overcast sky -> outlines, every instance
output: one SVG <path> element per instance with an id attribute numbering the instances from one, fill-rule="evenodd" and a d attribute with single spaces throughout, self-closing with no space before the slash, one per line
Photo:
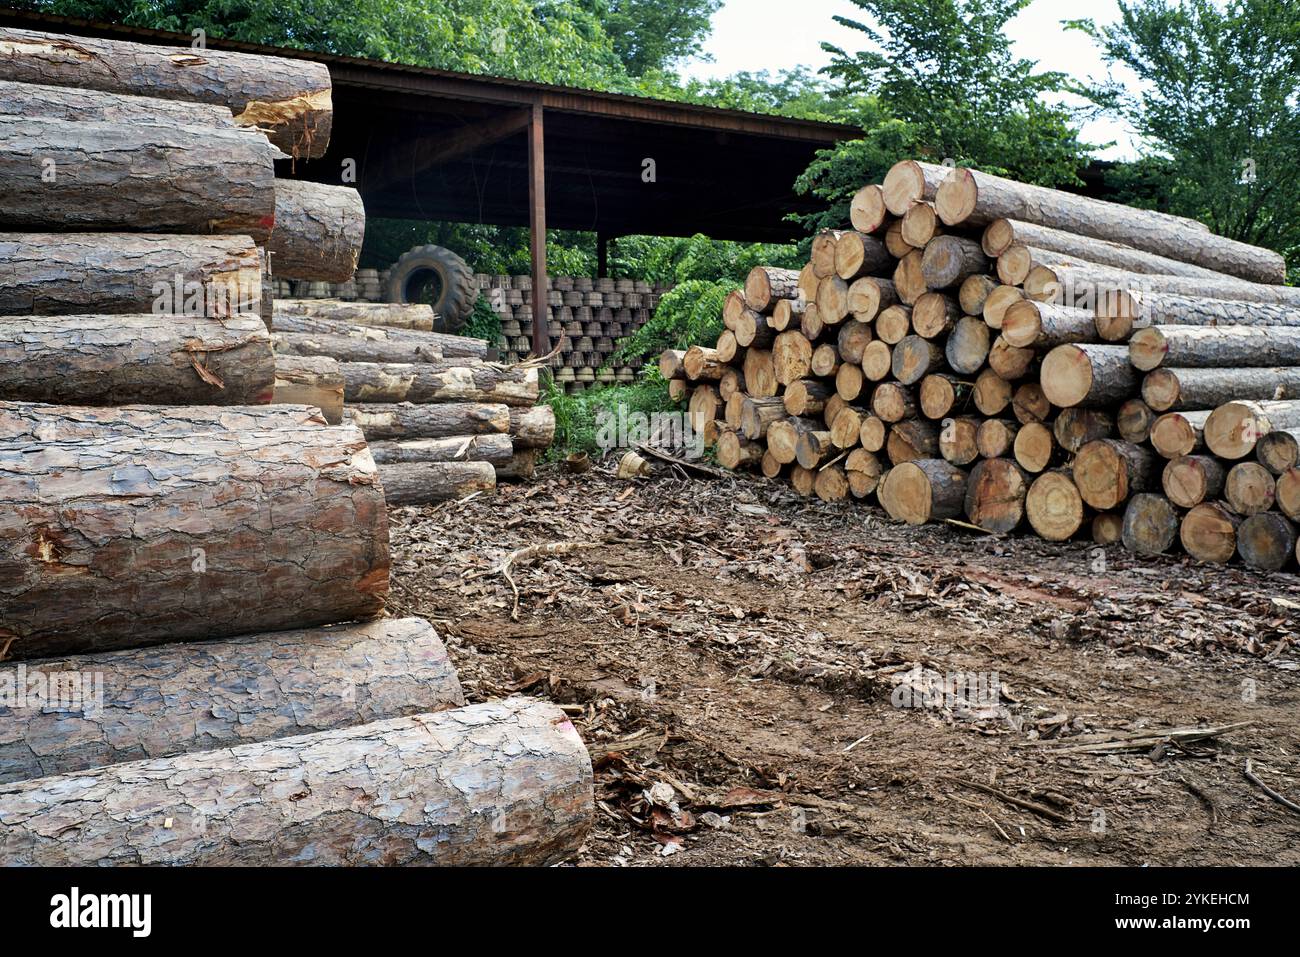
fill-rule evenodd
<path id="1" fill-rule="evenodd" d="M 858 16 L 862 11 L 848 0 L 728 0 L 714 18 L 714 30 L 705 48 L 714 61 L 689 63 L 683 72 L 702 78 L 724 76 L 735 72 L 791 68 L 800 64 L 816 69 L 827 64 L 829 57 L 819 48 L 823 39 L 851 50 L 860 48 L 863 34 L 842 27 L 832 20 L 833 15 Z M 1090 17 L 1103 25 L 1118 18 L 1116 0 L 1034 0 L 1008 27 L 1016 55 L 1039 61 L 1041 69 L 1056 69 L 1082 79 L 1106 77 L 1107 70 L 1094 43 L 1081 33 L 1062 31 L 1061 20 Z M 1092 142 L 1116 141 L 1116 147 L 1098 154 L 1105 158 L 1131 158 L 1137 152 L 1127 128 L 1112 120 L 1101 120 L 1084 125 L 1084 138 Z"/>

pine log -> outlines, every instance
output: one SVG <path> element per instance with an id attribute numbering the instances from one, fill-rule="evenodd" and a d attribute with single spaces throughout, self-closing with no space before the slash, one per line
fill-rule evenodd
<path id="1" fill-rule="evenodd" d="M 200 316 L 260 315 L 262 285 L 257 248 L 248 237 L 222 237 L 85 233 L 1 233 L 0 238 L 0 315 L 159 313 Z"/>
<path id="2" fill-rule="evenodd" d="M 928 289 L 942 289 L 958 285 L 969 275 L 988 273 L 990 263 L 977 242 L 963 237 L 944 235 L 936 238 L 925 247 L 921 267 L 922 276 Z"/>
<path id="3" fill-rule="evenodd" d="M 1025 292 L 1017 286 L 999 285 L 987 295 L 981 316 L 990 329 L 1000 329 L 1003 323 L 1005 315 L 1009 308 L 1025 298 Z"/>
<path id="4" fill-rule="evenodd" d="M 152 436 L 183 435 L 194 433 L 325 426 L 327 422 L 318 408 L 305 405 L 205 406 L 168 406 L 146 405 L 102 407 L 74 406 L 21 402 L 0 402 L 0 443 L 92 442 L 121 437 L 147 438 Z"/>
<path id="5" fill-rule="evenodd" d="M 830 347 L 833 355 L 844 362 L 860 364 L 864 350 L 873 337 L 872 328 L 869 324 L 854 321 L 846 323 L 840 328 L 835 346 Z M 814 357 L 814 371 L 823 376 L 833 374 L 836 367 L 832 365 L 829 372 L 822 372 L 817 369 L 816 357 Z"/>
<path id="6" fill-rule="evenodd" d="M 723 418 L 728 428 L 739 432 L 744 405 L 747 395 L 737 393 L 725 400 Z M 701 415 L 698 421 L 705 422 L 710 420 L 709 415 Z M 714 404 L 707 407 L 711 413 L 716 405 L 716 399 Z"/>
<path id="7" fill-rule="evenodd" d="M 1034 474 L 1040 473 L 1049 467 L 1057 456 L 1056 452 L 1058 447 L 1054 439 L 1053 431 L 1044 423 L 1029 423 L 1017 431 L 1013 444 L 1013 455 L 1017 463 L 1029 473 Z"/>
<path id="8" fill-rule="evenodd" d="M 1219 502 L 1203 502 L 1192 507 L 1182 520 L 1179 532 L 1180 541 L 1185 551 L 1199 561 L 1223 564 L 1230 561 L 1236 552 L 1237 542 L 1237 532 L 1242 520 Z"/>
<path id="9" fill-rule="evenodd" d="M 887 434 L 889 427 L 877 416 L 872 414 L 863 417 L 859 435 L 859 440 L 864 450 L 873 453 L 877 453 L 883 450 L 887 441 Z"/>
<path id="10" fill-rule="evenodd" d="M 793 300 L 799 297 L 798 282 L 800 273 L 795 270 L 758 266 L 750 270 L 746 278 L 744 290 L 745 303 L 749 308 L 761 313 L 769 312 L 777 300 Z"/>
<path id="11" fill-rule="evenodd" d="M 370 442 L 369 448 L 377 465 L 419 462 L 487 462 L 497 465 L 509 464 L 514 454 L 514 443 L 508 434 L 490 434 L 421 439 L 394 440 Z"/>
<path id="12" fill-rule="evenodd" d="M 378 342 L 404 342 L 420 346 L 423 352 L 430 356 L 439 353 L 445 358 L 466 357 L 485 359 L 488 353 L 488 345 L 485 340 L 456 335 L 382 325 L 371 325 L 303 315 L 296 315 L 279 312 L 274 317 L 273 327 L 276 332 L 368 339 Z M 285 300 L 276 300 L 277 308 Z M 675 376 L 664 376 L 671 380 Z M 398 309 L 407 307 L 393 306 Z"/>
<path id="13" fill-rule="evenodd" d="M 1006 381 L 1011 382 L 1025 377 L 1033 366 L 1037 356 L 1035 349 L 1014 347 L 1003 336 L 999 335 L 994 340 L 990 348 L 987 361 L 990 369 Z"/>
<path id="14" fill-rule="evenodd" d="M 864 233 L 851 230 L 839 235 L 834 245 L 834 276 L 842 281 L 850 282 L 860 277 L 877 273 L 892 265 L 892 259 L 881 240 Z"/>
<path id="15" fill-rule="evenodd" d="M 822 411 L 826 400 L 832 391 L 826 383 L 812 379 L 803 379 L 792 383 L 787 387 L 782 397 L 786 412 L 793 416 L 816 415 Z"/>
<path id="16" fill-rule="evenodd" d="M 1179 532 L 1179 515 L 1167 499 L 1162 495 L 1151 493 L 1140 493 L 1133 496 L 1128 502 L 1124 512 L 1122 531 L 1122 542 L 1128 550 L 1140 555 L 1156 555 L 1166 552 L 1172 545 Z"/>
<path id="17" fill-rule="evenodd" d="M 760 471 L 766 479 L 775 479 L 779 478 L 783 470 L 783 466 L 768 449 L 766 449 L 760 462 Z"/>
<path id="18" fill-rule="evenodd" d="M 1256 460 L 1274 475 L 1279 475 L 1300 463 L 1300 429 L 1270 431 L 1257 440 L 1255 448 Z"/>
<path id="19" fill-rule="evenodd" d="M 798 437 L 796 445 L 796 459 L 800 467 L 811 470 L 816 469 L 819 465 L 833 456 L 837 450 L 833 442 L 831 430 L 814 430 L 801 433 Z"/>
<path id="20" fill-rule="evenodd" d="M 802 300 L 806 302 L 815 302 L 816 293 L 820 280 L 817 276 L 811 260 L 799 271 L 797 281 L 797 297 L 795 301 Z"/>
<path id="21" fill-rule="evenodd" d="M 986 254 L 991 257 L 1001 256 L 1007 249 L 1016 244 L 1064 254 L 1091 263 L 1136 273 L 1217 278 L 1222 275 L 1217 271 L 1146 252 L 1121 243 L 1097 239 L 1071 232 L 1017 220 L 999 219 L 992 222 L 985 228 L 981 243 Z"/>
<path id="22" fill-rule="evenodd" d="M 972 417 L 959 417 L 944 420 L 939 435 L 939 446 L 941 458 L 957 466 L 963 466 L 976 461 L 979 457 L 978 443 L 977 439 L 980 420 Z"/>
<path id="23" fill-rule="evenodd" d="M 1084 308 L 1096 308 L 1100 302 L 1122 315 L 1140 316 L 1142 309 L 1131 301 L 1131 290 L 1141 290 L 1143 294 L 1171 294 L 1190 297 L 1300 306 L 1300 288 L 1255 282 L 1230 276 L 1194 277 L 1138 274 L 1101 266 L 1059 266 L 1033 271 L 1025 282 L 1025 294 L 1032 298 L 1047 299 Z"/>
<path id="24" fill-rule="evenodd" d="M 785 465 L 795 462 L 797 458 L 798 443 L 801 436 L 807 433 L 822 430 L 822 423 L 814 419 L 792 416 L 772 423 L 767 430 L 767 451 L 778 464 Z"/>
<path id="25" fill-rule="evenodd" d="M 866 323 L 873 321 L 882 309 L 894 304 L 898 301 L 894 285 L 889 279 L 865 277 L 854 281 L 848 288 L 848 307 L 853 318 L 859 322 Z"/>
<path id="26" fill-rule="evenodd" d="M 733 470 L 752 467 L 760 464 L 764 453 L 764 447 L 759 443 L 745 439 L 738 432 L 728 431 L 720 436 L 716 446 L 717 461 L 722 467 Z"/>
<path id="27" fill-rule="evenodd" d="M 741 347 L 759 346 L 766 347 L 770 345 L 775 335 L 775 331 L 769 324 L 765 315 L 747 308 L 737 318 L 735 327 L 731 332 L 735 345 Z M 729 356 L 722 356 L 719 350 L 718 358 L 724 362 L 729 362 L 735 353 L 734 348 Z M 687 361 L 689 374 L 690 355 L 688 351 Z"/>
<path id="28" fill-rule="evenodd" d="M 403 364 L 427 362 L 444 362 L 444 357 L 438 345 L 403 338 L 377 339 L 353 336 L 320 335 L 309 333 L 277 332 L 272 336 L 277 356 L 325 356 L 342 362 L 395 363 Z"/>
<path id="29" fill-rule="evenodd" d="M 1085 266 L 1092 265 L 1086 261 L 1066 254 L 1016 243 L 1009 246 L 997 257 L 995 271 L 1000 281 L 1009 285 L 1022 285 L 1033 270 L 1044 267 L 1065 266 Z"/>
<path id="30" fill-rule="evenodd" d="M 441 641 L 427 621 L 410 618 L 314 629 L 246 635 L 234 639 L 50 659 L 0 668 L 0 684 L 24 693 L 40 686 L 67 696 L 60 707 L 9 708 L 0 714 L 0 784 L 128 762 L 262 742 L 390 718 L 441 711 L 466 704 L 456 672 Z"/>
<path id="31" fill-rule="evenodd" d="M 0 582 L 4 629 L 13 639 L 10 658 L 29 658 L 234 635 L 257 630 L 303 627 L 377 615 L 388 588 L 388 532 L 383 497 L 362 433 L 353 427 L 311 427 L 116 439 L 93 443 L 7 445 L 0 454 L 0 512 L 23 517 L 0 528 L 0 554 L 6 556 Z"/>
<path id="32" fill-rule="evenodd" d="M 1140 399 L 1134 398 L 1123 402 L 1116 412 L 1115 421 L 1116 430 L 1122 439 L 1139 444 L 1148 440 L 1156 417 L 1150 407 Z"/>
<path id="33" fill-rule="evenodd" d="M 1129 340 L 1130 363 L 1140 371 L 1149 371 L 1163 365 L 1184 368 L 1258 367 L 1300 365 L 1300 327 L 1202 326 L 1183 326 L 1163 325 L 1144 328 L 1136 331 Z"/>
<path id="34" fill-rule="evenodd" d="M 502 404 L 476 403 L 444 403 L 429 405 L 417 405 L 412 403 L 376 404 L 346 408 L 344 415 L 347 422 L 361 429 L 368 440 L 436 438 L 461 435 L 503 433 L 510 432 L 514 441 L 522 447 L 539 447 L 542 439 L 536 424 L 541 420 L 538 409 L 512 408 Z M 545 438 L 547 445 L 554 435 L 554 413 L 548 417 L 550 435 Z M 522 416 L 516 426 L 515 414 Z"/>
<path id="35" fill-rule="evenodd" d="M 1109 437 L 1114 429 L 1114 419 L 1108 411 L 1075 407 L 1062 410 L 1053 425 L 1053 434 L 1057 443 L 1069 453 L 1077 453 L 1084 445 L 1096 440 Z"/>
<path id="36" fill-rule="evenodd" d="M 986 459 L 1003 458 L 1013 454 L 1015 438 L 1019 430 L 1019 424 L 1013 420 L 990 418 L 981 422 L 976 433 L 976 446 L 980 457 Z"/>
<path id="37" fill-rule="evenodd" d="M 900 258 L 892 276 L 895 291 L 900 302 L 907 305 L 913 305 L 918 298 L 930 289 L 923 271 L 924 252 L 920 250 L 913 250 Z"/>
<path id="38" fill-rule="evenodd" d="M 863 394 L 866 384 L 864 375 L 860 366 L 844 363 L 836 371 L 835 380 L 835 393 L 846 402 L 853 401 Z"/>
<path id="39" fill-rule="evenodd" d="M 813 271 L 818 280 L 822 281 L 835 275 L 835 258 L 837 244 L 842 232 L 838 230 L 824 229 L 817 234 L 813 239 L 810 252 L 810 260 Z"/>
<path id="40" fill-rule="evenodd" d="M 809 342 L 815 342 L 820 338 L 825 326 L 820 314 L 820 310 L 815 301 L 806 303 L 801 316 L 800 314 L 799 330 Z"/>
<path id="41" fill-rule="evenodd" d="M 1022 425 L 1046 420 L 1051 413 L 1052 408 L 1039 383 L 1028 382 L 1020 384 L 1015 390 L 1010 404 L 1013 415 Z"/>
<path id="42" fill-rule="evenodd" d="M 1183 508 L 1191 508 L 1208 499 L 1215 499 L 1222 493 L 1226 475 L 1223 465 L 1212 456 L 1196 455 L 1181 455 L 1168 461 L 1162 472 L 1162 487 L 1166 496 L 1173 504 Z"/>
<path id="43" fill-rule="evenodd" d="M 832 464 L 821 468 L 817 471 L 814 483 L 814 491 L 818 498 L 825 502 L 841 501 L 848 496 L 850 488 L 846 473 L 840 465 Z"/>
<path id="44" fill-rule="evenodd" d="M 1243 458 L 1253 451 L 1258 440 L 1274 430 L 1300 427 L 1300 401 L 1232 401 L 1216 407 L 1206 419 L 1203 427 L 1204 441 L 1209 450 L 1222 458 L 1233 460 Z"/>
<path id="45" fill-rule="evenodd" d="M 970 473 L 965 495 L 965 514 L 971 522 L 988 531 L 996 533 L 1012 532 L 1021 522 L 1025 514 L 1025 502 L 1029 483 L 1027 475 L 1015 462 L 1004 458 L 985 458 L 973 467 Z"/>
<path id="46" fill-rule="evenodd" d="M 88 122 L 72 124 L 56 120 L 0 116 L 0 193 L 6 200 L 0 207 L 0 230 L 85 231 L 246 235 L 265 243 L 275 217 L 274 149 L 258 134 L 218 128 L 137 123 Z M 0 56 L 0 73 L 9 59 Z"/>
<path id="47" fill-rule="evenodd" d="M 884 202 L 882 186 L 875 184 L 870 184 L 857 191 L 850 203 L 850 221 L 854 229 L 864 233 L 873 233 L 882 229 L 890 220 L 889 212 Z"/>
<path id="48" fill-rule="evenodd" d="M 743 374 L 740 370 L 729 366 L 718 381 L 718 393 L 721 399 L 725 401 L 734 393 L 744 391 L 744 383 Z"/>
<path id="49" fill-rule="evenodd" d="M 1017 219 L 1099 239 L 1128 244 L 1145 251 L 1260 283 L 1283 283 L 1286 263 L 1278 253 L 1212 234 L 1202 226 L 1185 219 L 1013 181 L 969 169 L 954 169 L 936 191 L 935 206 L 946 225 L 985 225 L 999 218 Z"/>
<path id="50" fill-rule="evenodd" d="M 1256 462 L 1240 462 L 1230 468 L 1225 479 L 1223 487 L 1224 497 L 1234 512 L 1246 516 L 1273 508 L 1276 498 L 1276 484 L 1272 473 Z"/>
<path id="51" fill-rule="evenodd" d="M 884 382 L 875 388 L 871 400 L 871 412 L 885 422 L 890 424 L 917 416 L 918 408 L 913 390 L 894 382 Z"/>
<path id="52" fill-rule="evenodd" d="M 971 384 L 947 373 L 934 373 L 926 376 L 921 380 L 918 390 L 919 405 L 922 414 L 931 419 L 941 419 L 949 415 L 958 406 L 964 404 L 971 391 Z"/>
<path id="53" fill-rule="evenodd" d="M 916 333 L 926 339 L 935 339 L 950 332 L 962 315 L 961 311 L 956 299 L 943 293 L 929 292 L 919 297 L 912 310 L 911 323 Z"/>
<path id="54" fill-rule="evenodd" d="M 339 363 L 332 358 L 316 356 L 290 356 L 282 355 L 275 358 L 273 403 L 280 404 L 316 406 L 330 425 L 337 425 L 343 421 L 344 408 L 344 382 Z"/>
<path id="55" fill-rule="evenodd" d="M 891 518 L 915 525 L 959 516 L 963 512 L 967 479 L 967 474 L 943 459 L 923 459 L 901 464 L 891 469 L 879 495 L 881 504 Z"/>
<path id="56" fill-rule="evenodd" d="M 892 351 L 892 371 L 894 378 L 904 385 L 914 385 L 930 374 L 941 370 L 945 367 L 943 350 L 936 343 L 916 335 L 910 335 L 903 338 Z"/>
<path id="57" fill-rule="evenodd" d="M 888 211 L 896 216 L 903 216 L 916 203 L 933 200 L 941 183 L 951 170 L 948 166 L 913 160 L 903 160 L 893 165 L 887 173 L 882 184 L 882 197 Z"/>
<path id="58" fill-rule="evenodd" d="M 1083 524 L 1084 514 L 1083 500 L 1068 468 L 1045 472 L 1035 478 L 1026 495 L 1025 506 L 1029 523 L 1036 533 L 1045 540 L 1055 542 L 1067 541 L 1075 535 Z"/>
<path id="59" fill-rule="evenodd" d="M 895 259 L 902 259 L 915 249 L 902 238 L 901 220 L 895 220 L 886 229 L 884 240 L 886 248 Z"/>
<path id="60" fill-rule="evenodd" d="M 496 486 L 496 471 L 492 464 L 484 461 L 448 462 L 405 461 L 387 464 L 378 469 L 388 507 L 427 504 L 440 501 L 460 499 L 475 493 L 494 490 Z"/>
<path id="61" fill-rule="evenodd" d="M 1091 535 L 1094 543 L 1105 546 L 1122 543 L 1124 517 L 1122 513 L 1112 512 L 1103 512 L 1094 515 L 1091 524 Z"/>
<path id="62" fill-rule="evenodd" d="M 802 497 L 807 498 L 813 494 L 816 480 L 816 472 L 795 464 L 791 471 L 790 480 L 792 488 Z"/>
<path id="63" fill-rule="evenodd" d="M 1293 467 L 1278 475 L 1276 482 L 1276 498 L 1279 508 L 1286 516 L 1294 521 L 1300 521 L 1300 467 Z"/>
<path id="64" fill-rule="evenodd" d="M 1001 336 L 1013 346 L 1047 350 L 1063 344 L 1095 342 L 1098 338 L 1094 314 L 1086 310 L 1029 300 L 1022 300 L 1011 305 L 1004 314 L 1001 329 Z"/>
<path id="65" fill-rule="evenodd" d="M 431 307 L 426 304 L 402 304 L 355 302 L 327 299 L 276 299 L 274 304 L 275 322 L 274 328 L 293 332 L 293 328 L 282 323 L 282 316 L 297 316 L 344 322 L 356 325 L 389 327 L 432 333 L 435 318 Z M 318 331 L 314 329 L 303 329 L 297 331 Z"/>
<path id="66" fill-rule="evenodd" d="M 1076 455 L 1073 465 L 1073 478 L 1083 500 L 1092 507 L 1103 511 L 1118 507 L 1134 493 L 1148 490 L 1157 486 L 1159 474 L 1156 457 L 1148 448 L 1112 439 L 1102 439 L 1086 444 Z"/>
<path id="67" fill-rule="evenodd" d="M 876 339 L 866 345 L 863 351 L 861 365 L 863 373 L 867 380 L 871 382 L 880 382 L 888 378 L 892 371 L 892 349 L 890 345 L 882 340 Z"/>
<path id="68" fill-rule="evenodd" d="M 807 376 L 811 370 L 812 344 L 801 332 L 787 331 L 777 336 L 772 349 L 772 362 L 775 381 L 781 385 L 786 386 Z M 746 380 L 752 384 L 752 380 L 746 370 Z"/>
<path id="69" fill-rule="evenodd" d="M 768 327 L 774 332 L 784 331 L 800 321 L 808 304 L 802 299 L 791 300 L 781 299 L 776 301 L 771 314 L 767 320 Z"/>
<path id="70" fill-rule="evenodd" d="M 829 428 L 834 422 L 835 418 L 842 409 L 850 403 L 834 394 L 829 397 L 824 405 L 821 417 L 822 422 Z"/>
<path id="71" fill-rule="evenodd" d="M 271 259 L 271 274 L 282 278 L 345 283 L 353 278 L 359 258 L 365 230 L 365 213 L 359 191 L 351 187 L 277 178 L 275 182 L 275 221 L 267 246 Z"/>
<path id="72" fill-rule="evenodd" d="M 693 432 L 702 433 L 708 424 L 717 418 L 720 399 L 718 389 L 706 384 L 698 386 L 692 391 L 688 406 L 688 420 Z M 734 396 L 727 400 L 728 408 L 734 400 L 737 404 L 736 422 L 728 424 L 735 428 L 739 427 L 739 402 L 743 401 L 743 397 Z"/>
<path id="73" fill-rule="evenodd" d="M 0 317 L 0 399 L 86 404 L 257 404 L 271 401 L 274 386 L 275 366 L 271 340 L 261 319 L 255 316 L 231 317 L 222 320 L 200 317 L 131 314 L 22 317 Z"/>
<path id="74" fill-rule="evenodd" d="M 1105 341 L 1127 341 L 1135 329 L 1166 325 L 1197 326 L 1294 327 L 1300 324 L 1300 303 L 1285 304 L 1210 298 L 1204 296 L 1139 292 L 1134 289 L 1112 290 L 1098 297 L 1094 307 L 1098 334 Z"/>
<path id="75" fill-rule="evenodd" d="M 674 403 L 679 402 L 687 398 L 689 393 L 689 389 L 688 385 L 684 379 L 669 379 L 666 384 L 669 401 Z"/>
<path id="76" fill-rule="evenodd" d="M 1296 538 L 1295 526 L 1284 516 L 1276 512 L 1260 512 L 1245 519 L 1237 529 L 1237 553 L 1249 567 L 1261 570 L 1276 571 L 1295 562 Z"/>
<path id="77" fill-rule="evenodd" d="M 726 368 L 726 363 L 720 358 L 716 349 L 695 345 L 687 350 L 683 359 L 683 368 L 687 378 L 692 381 L 706 380 L 717 382 Z"/>
<path id="78" fill-rule="evenodd" d="M 0 115 L 41 119 L 54 119 L 66 122 L 107 122 L 126 125 L 137 123 L 157 124 L 162 123 L 184 126 L 208 126 L 232 130 L 239 128 L 230 109 L 222 105 L 175 101 L 151 96 L 144 96 L 27 82 L 0 81 Z"/>
<path id="79" fill-rule="evenodd" d="M 498 485 L 505 481 L 513 481 L 526 482 L 532 481 L 535 475 L 540 453 L 539 449 L 517 449 L 514 454 L 508 462 L 495 465 L 495 477 Z"/>
<path id="80" fill-rule="evenodd" d="M 992 277 L 979 274 L 972 274 L 963 281 L 958 292 L 958 302 L 964 314 L 975 316 L 981 315 L 988 297 L 999 285 L 998 281 Z"/>
<path id="81" fill-rule="evenodd" d="M 736 322 L 742 311 L 748 307 L 745 302 L 743 289 L 737 289 L 729 292 L 725 298 L 722 313 L 724 328 L 728 330 L 734 330 Z"/>
<path id="82" fill-rule="evenodd" d="M 826 325 L 837 325 L 849 315 L 848 284 L 838 276 L 832 276 L 821 280 L 818 287 L 816 303 L 816 316 Z"/>
<path id="83" fill-rule="evenodd" d="M 769 397 L 777 394 L 781 385 L 789 383 L 778 383 L 774 359 L 774 351 L 754 348 L 746 351 L 743 361 L 742 370 L 748 393 L 755 397 Z M 788 332 L 780 334 L 778 337 L 793 334 Z M 797 375 L 791 381 L 802 377 Z M 812 359 L 809 354 L 809 364 Z M 800 335 L 796 331 L 793 335 Z"/>
<path id="84" fill-rule="evenodd" d="M 80 866 L 126 864 L 211 866 L 283 864 L 401 866 L 552 865 L 574 854 L 587 836 L 593 812 L 592 768 L 588 751 L 563 712 L 553 704 L 523 697 L 279 739 L 41 778 L 0 788 L 0 854 L 7 862 L 32 866 Z"/>
<path id="85" fill-rule="evenodd" d="M 363 403 L 375 402 L 390 403 L 409 401 L 417 403 L 458 402 L 487 402 L 518 406 L 535 406 L 539 395 L 538 372 L 536 368 L 506 367 L 471 359 L 458 358 L 439 362 L 409 363 L 377 363 L 343 362 L 339 366 L 345 378 L 345 401 Z"/>
<path id="86" fill-rule="evenodd" d="M 897 345 L 909 332 L 911 328 L 911 307 L 901 304 L 896 304 L 885 308 L 876 318 L 874 328 L 876 336 L 883 342 L 892 347 Z"/>
<path id="87" fill-rule="evenodd" d="M 944 231 L 932 204 L 923 202 L 913 205 L 901 219 L 901 234 L 904 241 L 914 248 L 923 248 Z"/>
<path id="88" fill-rule="evenodd" d="M 787 416 L 783 400 L 779 397 L 753 398 L 746 397 L 742 404 L 740 430 L 744 437 L 751 440 L 757 440 L 765 437 L 770 424 Z"/>
<path id="89" fill-rule="evenodd" d="M 875 492 L 878 487 L 882 471 L 881 463 L 876 455 L 864 448 L 856 448 L 851 451 L 843 463 L 850 494 L 855 498 L 862 499 Z"/>
<path id="90" fill-rule="evenodd" d="M 6 55 L 0 62 L 0 79 L 219 105 L 230 108 L 238 125 L 262 130 L 277 147 L 297 158 L 320 158 L 329 144 L 332 117 L 331 82 L 327 66 L 304 60 L 244 53 L 164 46 L 0 27 L 0 48 Z"/>
<path id="91" fill-rule="evenodd" d="M 984 321 L 972 316 L 965 316 L 955 325 L 945 344 L 945 356 L 950 369 L 961 375 L 973 375 L 979 372 L 987 359 L 991 343 L 989 327 Z"/>
<path id="92" fill-rule="evenodd" d="M 1013 396 L 1013 385 L 991 368 L 986 368 L 977 377 L 972 390 L 972 401 L 978 411 L 987 416 L 997 416 L 1010 406 Z"/>
<path id="93" fill-rule="evenodd" d="M 934 423 L 919 419 L 910 419 L 895 424 L 890 428 L 886 442 L 886 455 L 892 465 L 898 465 L 908 461 L 941 457 L 938 426 Z M 860 435 L 860 418 L 858 422 Z"/>
<path id="94" fill-rule="evenodd" d="M 1246 368 L 1240 369 L 1182 369 L 1162 367 L 1146 374 L 1141 383 L 1141 397 L 1152 409 L 1159 412 L 1208 409 L 1235 400 L 1269 400 L 1300 396 L 1300 367 L 1265 369 Z"/>
<path id="95" fill-rule="evenodd" d="M 1134 395 L 1138 390 L 1138 376 L 1128 361 L 1128 350 L 1125 346 L 1086 344 L 1062 344 L 1052 349 L 1043 360 L 1040 376 L 1040 383 L 1048 400 L 1054 405 L 1063 408 L 1079 405 L 1096 405 L 1117 403 Z"/>

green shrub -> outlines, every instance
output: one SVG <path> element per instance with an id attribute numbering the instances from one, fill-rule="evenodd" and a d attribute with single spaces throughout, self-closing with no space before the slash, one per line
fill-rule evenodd
<path id="1" fill-rule="evenodd" d="M 492 307 L 487 298 L 480 294 L 477 299 L 470 315 L 458 333 L 463 336 L 487 340 L 489 346 L 498 347 L 503 346 L 502 327 L 500 317 Z"/>

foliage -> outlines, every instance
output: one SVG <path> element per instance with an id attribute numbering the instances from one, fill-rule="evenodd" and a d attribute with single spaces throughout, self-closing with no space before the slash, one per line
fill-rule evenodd
<path id="1" fill-rule="evenodd" d="M 667 70 L 680 61 L 700 55 L 704 40 L 710 32 L 712 16 L 721 6 L 721 0 L 584 0 L 583 4 L 601 24 L 628 73 L 635 78 L 652 72 Z"/>
<path id="2" fill-rule="evenodd" d="M 487 340 L 489 346 L 498 347 L 502 344 L 502 324 L 499 316 L 485 296 L 479 295 L 469 316 L 458 334 L 463 336 Z"/>
<path id="3" fill-rule="evenodd" d="M 615 415 L 620 405 L 628 412 L 640 412 L 649 415 L 671 408 L 673 404 L 668 396 L 666 383 L 655 369 L 635 384 L 609 386 L 566 395 L 560 386 L 548 377 L 540 401 L 552 407 L 556 418 L 555 440 L 547 456 L 553 460 L 575 452 L 599 453 L 597 416 L 602 411 Z"/>
<path id="4" fill-rule="evenodd" d="M 1120 3 L 1121 20 L 1103 29 L 1086 20 L 1073 24 L 1099 42 L 1107 62 L 1133 70 L 1141 86 L 1134 94 L 1113 81 L 1090 90 L 1094 100 L 1125 118 L 1149 145 L 1152 153 L 1116 178 L 1127 191 L 1123 198 L 1201 219 L 1216 232 L 1287 254 L 1294 273 L 1300 270 L 1300 181 L 1295 172 L 1300 165 L 1300 6 L 1292 0 L 1177 0 L 1138 0 Z"/>

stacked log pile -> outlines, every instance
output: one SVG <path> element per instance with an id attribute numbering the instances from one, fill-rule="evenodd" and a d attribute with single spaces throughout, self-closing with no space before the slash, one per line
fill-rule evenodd
<path id="1" fill-rule="evenodd" d="M 0 854 L 7 863 L 549 863 L 575 851 L 591 818 L 591 768 L 580 742 L 557 708 L 530 700 L 467 706 L 445 650 L 425 621 L 380 621 L 389 587 L 388 507 L 375 460 L 360 429 L 342 422 L 344 397 L 381 396 L 407 414 L 402 398 L 461 399 L 460 441 L 500 459 L 500 436 L 543 434 L 533 410 L 486 400 L 527 398 L 527 376 L 484 361 L 482 344 L 407 339 L 425 332 L 327 319 L 333 339 L 402 354 L 357 353 L 340 362 L 301 342 L 276 354 L 263 289 L 267 261 L 293 272 L 336 278 L 353 272 L 364 222 L 355 191 L 274 180 L 275 143 L 304 157 L 323 153 L 329 130 L 329 82 L 323 66 L 0 29 L 0 192 L 15 199 L 1 208 L 0 305 L 0 739 Z M 401 457 L 393 482 L 405 500 L 428 494 L 423 474 L 407 481 Z M 432 461 L 462 469 L 458 449 L 431 450 Z M 434 494 L 457 494 L 455 473 Z"/>
<path id="2" fill-rule="evenodd" d="M 973 172 L 906 160 L 855 196 L 850 229 L 819 233 L 802 271 L 759 267 L 727 301 L 718 342 L 663 354 L 660 370 L 689 401 L 691 424 L 714 443 L 719 463 L 789 481 L 800 494 L 826 500 L 873 499 L 893 518 L 911 523 L 950 520 L 1001 534 L 1026 529 L 1052 542 L 1084 537 L 1150 555 L 1181 548 L 1198 560 L 1224 562 L 1238 556 L 1251 567 L 1273 570 L 1295 565 L 1300 497 L 1300 289 L 1283 285 L 1285 264 L 1278 254 L 1214 235 L 1199 223 Z"/>

